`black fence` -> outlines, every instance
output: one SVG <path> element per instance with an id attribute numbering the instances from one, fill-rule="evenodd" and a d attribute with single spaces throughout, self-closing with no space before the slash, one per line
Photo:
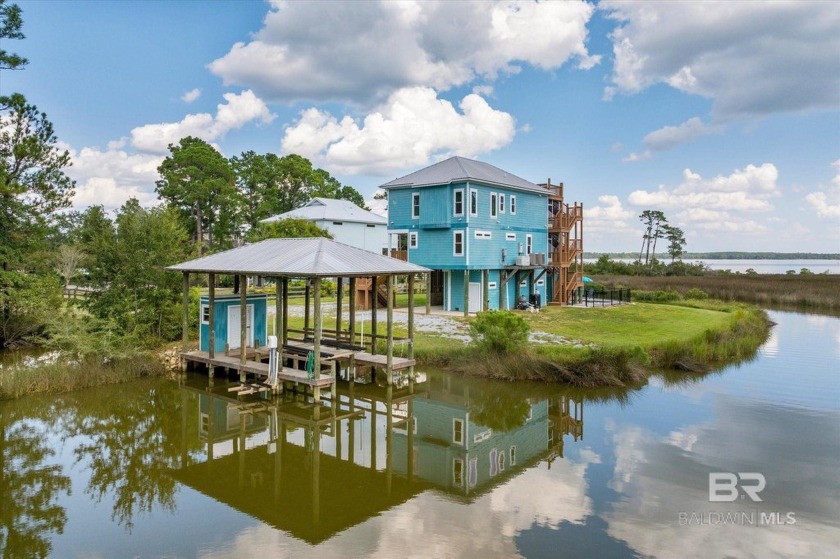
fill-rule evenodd
<path id="1" fill-rule="evenodd" d="M 592 306 L 609 306 L 618 305 L 631 302 L 631 290 L 628 288 L 595 288 L 585 287 L 578 290 L 574 295 L 571 304 L 575 305 Z"/>

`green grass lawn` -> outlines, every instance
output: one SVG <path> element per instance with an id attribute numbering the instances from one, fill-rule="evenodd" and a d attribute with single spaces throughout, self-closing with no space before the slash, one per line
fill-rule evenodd
<path id="1" fill-rule="evenodd" d="M 619 347 L 649 346 L 664 342 L 690 339 L 701 334 L 711 328 L 719 328 L 731 320 L 728 313 L 710 309 L 660 304 L 636 303 L 638 304 L 599 308 L 545 307 L 537 314 L 524 314 L 533 331 L 544 331 L 588 344 L 595 344 L 604 348 Z"/>

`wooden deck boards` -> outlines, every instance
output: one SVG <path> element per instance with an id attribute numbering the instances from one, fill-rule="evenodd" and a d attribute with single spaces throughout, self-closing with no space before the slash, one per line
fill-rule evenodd
<path id="1" fill-rule="evenodd" d="M 259 376 L 268 377 L 268 364 L 255 361 L 246 361 L 244 368 L 240 362 L 239 358 L 223 355 L 217 355 L 210 359 L 208 352 L 198 351 L 193 351 L 180 354 L 185 360 L 219 367 L 223 367 L 255 374 Z M 279 381 L 294 382 L 314 387 L 328 387 L 336 381 L 332 375 L 320 375 L 316 378 L 310 379 L 305 371 L 286 367 L 277 372 Z"/>
<path id="2" fill-rule="evenodd" d="M 386 367 L 387 361 L 387 355 L 375 354 L 364 352 L 355 352 L 355 361 L 356 365 L 367 366 Z M 396 371 L 416 365 L 416 360 L 394 356 L 392 359 L 392 369 Z"/>

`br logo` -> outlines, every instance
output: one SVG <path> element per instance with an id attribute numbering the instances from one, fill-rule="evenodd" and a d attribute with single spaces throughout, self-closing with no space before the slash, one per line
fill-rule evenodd
<path id="1" fill-rule="evenodd" d="M 741 472 L 737 473 L 723 472 L 714 472 L 709 474 L 709 502 L 729 502 L 736 501 L 740 496 L 739 487 L 753 502 L 762 502 L 759 493 L 767 486 L 764 474 L 753 472 Z"/>

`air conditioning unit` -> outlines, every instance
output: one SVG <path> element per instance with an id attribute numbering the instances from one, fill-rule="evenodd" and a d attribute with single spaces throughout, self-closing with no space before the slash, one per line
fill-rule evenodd
<path id="1" fill-rule="evenodd" d="M 545 253 L 530 253 L 530 265 L 535 266 L 545 266 Z"/>
<path id="2" fill-rule="evenodd" d="M 519 255 L 516 259 L 516 265 L 519 266 L 529 266 L 530 264 L 530 260 L 529 255 Z"/>

